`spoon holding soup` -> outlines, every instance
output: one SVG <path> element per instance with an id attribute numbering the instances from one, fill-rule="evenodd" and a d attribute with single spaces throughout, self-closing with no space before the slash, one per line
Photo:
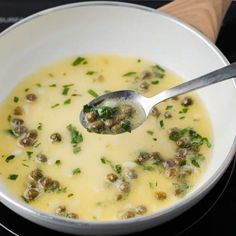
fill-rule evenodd
<path id="1" fill-rule="evenodd" d="M 148 98 L 132 90 L 122 90 L 109 93 L 98 97 L 85 106 L 84 107 L 80 114 L 80 120 L 83 126 L 90 132 L 105 134 L 118 134 L 126 132 L 130 132 L 140 126 L 146 119 L 154 106 L 168 99 L 173 98 L 182 94 L 220 82 L 230 79 L 236 76 L 236 62 L 229 65 L 197 78 L 178 85 L 162 92 L 152 97 Z"/>

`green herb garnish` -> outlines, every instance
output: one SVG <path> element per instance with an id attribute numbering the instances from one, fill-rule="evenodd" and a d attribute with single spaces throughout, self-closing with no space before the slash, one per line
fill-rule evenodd
<path id="1" fill-rule="evenodd" d="M 5 160 L 7 163 L 15 158 L 15 155 L 9 155 Z"/>
<path id="2" fill-rule="evenodd" d="M 16 104 L 19 100 L 19 98 L 15 96 L 13 99 L 13 100 Z"/>
<path id="3" fill-rule="evenodd" d="M 95 98 L 99 96 L 94 90 L 90 89 L 89 88 L 88 92 L 91 96 L 95 97 Z"/>
<path id="4" fill-rule="evenodd" d="M 131 133 L 131 129 L 132 131 L 131 126 L 131 125 L 130 121 L 126 121 L 121 123 L 121 128 L 126 132 L 127 132 Z"/>
<path id="5" fill-rule="evenodd" d="M 61 166 L 61 160 L 56 160 L 55 163 L 55 165 L 59 166 L 60 164 Z"/>
<path id="6" fill-rule="evenodd" d="M 77 168 L 73 170 L 72 173 L 73 175 L 77 175 L 77 174 L 81 173 L 81 172 L 80 168 Z"/>
<path id="7" fill-rule="evenodd" d="M 156 77 L 161 79 L 162 78 L 165 76 L 165 70 L 161 67 L 158 65 L 154 65 L 153 67 L 152 65 L 152 70 L 155 76 Z"/>
<path id="8" fill-rule="evenodd" d="M 116 164 L 114 168 L 115 168 L 116 173 L 120 174 L 122 171 L 122 166 L 117 164 L 117 166 Z"/>
<path id="9" fill-rule="evenodd" d="M 129 72 L 122 75 L 124 77 L 131 76 L 136 74 L 136 72 Z"/>
<path id="10" fill-rule="evenodd" d="M 159 124 L 160 122 L 160 127 L 163 128 L 164 126 L 164 122 L 165 121 L 161 120 L 160 120 Z"/>
<path id="11" fill-rule="evenodd" d="M 8 176 L 8 179 L 12 180 L 16 180 L 18 177 L 18 175 L 16 174 L 12 174 Z"/>
<path id="12" fill-rule="evenodd" d="M 68 198 L 74 196 L 74 195 L 75 194 L 71 193 L 67 195 Z"/>
<path id="13" fill-rule="evenodd" d="M 159 84 L 159 80 L 154 80 L 156 81 L 151 81 L 151 85 L 152 84 L 154 85 Z"/>
<path id="14" fill-rule="evenodd" d="M 42 130 L 43 125 L 42 125 L 41 121 L 40 123 L 38 123 L 37 129 L 40 130 Z"/>
<path id="15" fill-rule="evenodd" d="M 94 109 L 97 113 L 99 117 L 100 118 L 104 120 L 106 120 L 112 118 L 117 111 L 117 107 L 112 108 L 114 107 L 102 106 L 104 107 L 99 107 Z"/>
<path id="16" fill-rule="evenodd" d="M 83 142 L 83 137 L 81 133 L 79 133 L 79 131 L 75 128 L 77 127 L 75 127 L 70 124 L 70 125 L 67 126 L 68 131 L 70 132 L 71 140 L 71 144 L 76 145 L 82 142 Z"/>
<path id="17" fill-rule="evenodd" d="M 50 84 L 52 85 L 49 85 L 49 87 L 56 87 L 58 85 L 54 84 Z"/>
<path id="18" fill-rule="evenodd" d="M 94 107 L 89 105 L 84 105 L 83 108 L 83 112 L 86 113 L 93 111 Z"/>
<path id="19" fill-rule="evenodd" d="M 183 107 L 182 110 L 179 111 L 180 114 L 184 114 L 188 112 L 188 108 L 187 107 Z"/>
<path id="20" fill-rule="evenodd" d="M 54 108 L 60 105 L 60 104 L 57 103 L 57 104 L 52 105 L 51 108 Z"/>
<path id="21" fill-rule="evenodd" d="M 33 154 L 33 152 L 29 151 L 26 152 L 26 153 L 28 157 L 28 159 L 31 159 Z"/>
<path id="22" fill-rule="evenodd" d="M 69 87 L 64 87 L 62 93 L 62 95 L 68 95 L 68 93 L 70 89 Z"/>
<path id="23" fill-rule="evenodd" d="M 191 162 L 194 166 L 199 168 L 200 166 L 198 162 L 196 161 L 198 160 L 193 159 Z"/>
<path id="24" fill-rule="evenodd" d="M 64 105 L 67 105 L 71 103 L 71 99 L 68 99 L 64 101 Z"/>
<path id="25" fill-rule="evenodd" d="M 87 71 L 86 75 L 92 75 L 96 73 L 95 71 Z"/>
<path id="26" fill-rule="evenodd" d="M 170 105 L 166 106 L 165 110 L 169 110 L 173 108 L 173 105 Z"/>
<path id="27" fill-rule="evenodd" d="M 7 129 L 6 132 L 7 134 L 15 138 L 17 138 L 18 137 L 12 129 Z"/>
<path id="28" fill-rule="evenodd" d="M 86 60 L 86 59 L 82 57 L 77 57 L 79 58 L 76 58 L 72 64 L 74 66 L 80 65 L 80 64 L 85 62 Z"/>

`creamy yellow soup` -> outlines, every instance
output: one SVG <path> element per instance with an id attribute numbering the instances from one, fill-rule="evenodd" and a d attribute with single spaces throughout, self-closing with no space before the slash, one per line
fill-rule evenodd
<path id="1" fill-rule="evenodd" d="M 158 105 L 144 123 L 135 130 L 117 135 L 105 135 L 88 132 L 80 123 L 79 116 L 83 106 L 95 97 L 111 91 L 126 89 L 136 90 L 148 97 L 182 82 L 181 78 L 169 70 L 147 60 L 111 55 L 107 56 L 99 55 L 87 55 L 74 58 L 67 58 L 40 69 L 22 81 L 9 95 L 1 105 L 0 110 L 0 155 L 0 177 L 12 193 L 33 207 L 44 212 L 72 218 L 91 220 L 112 220 L 129 218 L 157 212 L 174 204 L 179 201 L 191 191 L 198 182 L 207 165 L 211 151 L 212 134 L 210 121 L 206 110 L 197 95 L 193 93 L 169 100 Z"/>

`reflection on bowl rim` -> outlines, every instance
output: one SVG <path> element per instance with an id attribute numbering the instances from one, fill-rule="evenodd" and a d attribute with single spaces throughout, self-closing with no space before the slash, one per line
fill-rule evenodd
<path id="1" fill-rule="evenodd" d="M 109 226 L 121 224 L 123 225 L 138 222 L 142 222 L 157 218 L 161 215 L 165 215 L 170 213 L 175 209 L 180 208 L 186 205 L 186 204 L 193 205 L 193 200 L 199 196 L 204 193 L 204 196 L 210 190 L 225 171 L 229 165 L 233 158 L 236 152 L 236 135 L 234 140 L 229 152 L 221 165 L 209 179 L 201 186 L 196 193 L 186 197 L 178 202 L 169 207 L 156 212 L 139 217 L 123 220 L 106 220 L 102 221 L 82 220 L 69 219 L 42 212 L 32 208 L 23 203 L 18 202 L 0 192 L 0 200 L 3 199 L 10 204 L 25 212 L 35 215 L 35 217 L 42 218 L 45 220 L 52 221 L 59 224 L 63 225 L 71 225 L 75 226 L 78 224 L 86 226 L 93 225 Z M 67 4 L 47 9 L 34 14 L 16 23 L 5 30 L 0 34 L 0 38 L 2 37 L 19 26 L 30 21 L 42 16 L 44 16 L 54 12 L 73 8 L 95 6 L 107 6 L 120 7 L 131 8 L 145 11 L 156 14 L 159 14 L 168 19 L 172 21 L 191 32 L 206 44 L 210 48 L 214 51 L 216 55 L 220 58 L 224 65 L 228 65 L 230 63 L 228 61 L 218 48 L 203 34 L 193 27 L 174 17 L 167 14 L 148 7 L 143 6 L 139 5 L 121 2 L 103 1 L 96 2 L 95 0 L 90 2 L 86 2 Z M 236 79 L 234 79 L 232 83 L 234 84 L 236 90 Z"/>

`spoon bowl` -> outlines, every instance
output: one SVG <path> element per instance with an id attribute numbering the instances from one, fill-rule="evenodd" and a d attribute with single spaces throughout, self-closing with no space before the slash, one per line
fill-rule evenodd
<path id="1" fill-rule="evenodd" d="M 88 105 L 94 107 L 96 107 L 105 102 L 110 100 L 117 101 L 122 101 L 122 103 L 132 103 L 134 106 L 134 110 L 138 110 L 141 111 L 138 117 L 139 120 L 132 125 L 131 126 L 132 130 L 138 127 L 145 121 L 153 106 L 170 98 L 172 98 L 185 93 L 201 88 L 223 81 L 229 79 L 236 77 L 236 62 L 229 65 L 197 78 L 181 84 L 164 91 L 152 97 L 148 98 L 142 95 L 135 91 L 131 90 L 122 90 L 109 93 L 102 95 L 91 101 Z M 82 125 L 88 130 L 88 123 L 86 120 L 86 113 L 82 110 L 80 114 L 80 120 Z M 108 133 L 111 134 L 119 134 L 117 133 Z M 106 132 L 102 134 L 107 134 Z M 122 132 L 126 132 L 125 130 Z"/>

